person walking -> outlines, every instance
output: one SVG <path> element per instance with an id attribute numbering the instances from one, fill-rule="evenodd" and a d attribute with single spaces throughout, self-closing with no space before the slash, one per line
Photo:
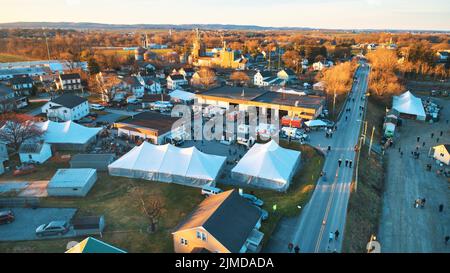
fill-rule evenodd
<path id="1" fill-rule="evenodd" d="M 348 166 L 349 160 L 347 159 L 346 158 L 345 165 L 347 168 Z"/>
<path id="2" fill-rule="evenodd" d="M 431 138 L 435 137 L 434 136 L 434 133 L 431 133 Z"/>
<path id="3" fill-rule="evenodd" d="M 403 152 L 400 153 L 401 159 L 403 156 Z"/>
<path id="4" fill-rule="evenodd" d="M 426 143 L 424 142 L 423 141 L 422 147 L 425 147 Z"/>
<path id="5" fill-rule="evenodd" d="M 442 138 L 443 134 L 443 131 L 440 131 L 440 135 Z"/>
<path id="6" fill-rule="evenodd" d="M 348 119 L 347 115 L 345 118 L 345 121 L 349 120 Z"/>
<path id="7" fill-rule="evenodd" d="M 299 253 L 300 251 L 300 249 L 298 245 L 296 245 L 294 249 L 295 253 Z"/>
<path id="8" fill-rule="evenodd" d="M 334 238 L 334 234 L 335 233 L 331 232 L 329 234 L 329 243 L 333 242 Z"/>
<path id="9" fill-rule="evenodd" d="M 444 206 L 445 205 L 441 204 L 439 206 L 439 212 L 443 212 Z"/>
<path id="10" fill-rule="evenodd" d="M 352 160 L 350 160 L 349 163 L 349 168 L 352 168 Z"/>
<path id="11" fill-rule="evenodd" d="M 426 199 L 424 198 L 422 199 L 421 200 L 421 207 L 423 208 L 425 205 Z"/>
<path id="12" fill-rule="evenodd" d="M 446 236 L 445 239 L 445 243 L 447 246 L 450 239 L 450 236 Z"/>
<path id="13" fill-rule="evenodd" d="M 335 238 L 335 240 L 338 240 L 339 234 L 340 234 L 338 230 L 336 230 L 334 234 Z"/>
<path id="14" fill-rule="evenodd" d="M 293 252 L 292 251 L 294 247 L 293 243 L 291 241 L 288 245 L 288 248 L 289 252 Z"/>
<path id="15" fill-rule="evenodd" d="M 327 150 L 330 151 L 331 151 L 331 146 L 328 146 Z"/>
<path id="16" fill-rule="evenodd" d="M 420 142 L 420 137 L 418 135 L 417 140 L 417 142 Z"/>
<path id="17" fill-rule="evenodd" d="M 341 167 L 342 161 L 342 159 L 339 159 L 338 162 L 338 166 Z"/>
<path id="18" fill-rule="evenodd" d="M 439 138 L 436 138 L 436 143 L 440 142 L 439 141 Z"/>

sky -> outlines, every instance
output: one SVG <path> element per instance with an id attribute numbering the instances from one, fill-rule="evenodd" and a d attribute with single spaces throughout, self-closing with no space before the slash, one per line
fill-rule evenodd
<path id="1" fill-rule="evenodd" d="M 25 21 L 30 22 L 87 22 L 121 24 L 230 24 L 282 27 L 303 27 L 341 29 L 403 29 L 426 30 L 450 30 L 450 0 L 296 0 L 124 0 L 0 0 L 1 12 L 0 23 Z"/>

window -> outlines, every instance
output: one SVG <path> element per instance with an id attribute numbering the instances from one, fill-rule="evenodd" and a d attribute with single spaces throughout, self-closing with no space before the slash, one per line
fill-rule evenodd
<path id="1" fill-rule="evenodd" d="M 204 241 L 206 241 L 207 238 L 205 233 L 198 231 L 196 232 L 196 236 L 199 240 L 200 239 Z"/>
<path id="2" fill-rule="evenodd" d="M 188 241 L 183 238 L 181 238 L 181 241 L 180 241 L 182 245 L 188 245 Z"/>

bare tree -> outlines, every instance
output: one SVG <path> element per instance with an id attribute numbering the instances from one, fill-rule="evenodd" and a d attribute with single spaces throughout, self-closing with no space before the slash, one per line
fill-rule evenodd
<path id="1" fill-rule="evenodd" d="M 192 79 L 192 84 L 196 86 L 202 86 L 206 88 L 210 87 L 216 83 L 216 76 L 214 71 L 206 67 L 202 67 L 197 73 L 199 77 L 198 78 L 196 77 Z"/>
<path id="2" fill-rule="evenodd" d="M 159 199 L 154 199 L 147 202 L 144 199 L 143 193 L 141 189 L 137 187 L 136 186 L 135 190 L 137 194 L 140 205 L 141 206 L 143 211 L 149 220 L 150 224 L 148 228 L 148 231 L 152 233 L 156 232 L 159 219 L 162 213 L 162 205 Z"/>
<path id="3" fill-rule="evenodd" d="M 0 124 L 4 124 L 0 131 L 0 140 L 10 144 L 17 150 L 19 149 L 20 145 L 26 141 L 39 137 L 44 133 L 37 127 L 33 121 L 29 120 L 26 116 L 14 113 L 6 113 L 1 115 Z"/>

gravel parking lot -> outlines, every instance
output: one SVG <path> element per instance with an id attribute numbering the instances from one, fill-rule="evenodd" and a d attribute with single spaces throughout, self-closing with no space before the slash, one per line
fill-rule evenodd
<path id="1" fill-rule="evenodd" d="M 15 215 L 15 221 L 9 224 L 0 225 L 0 241 L 16 241 L 29 240 L 48 239 L 74 237 L 75 233 L 72 229 L 69 232 L 62 236 L 47 236 L 40 238 L 36 236 L 35 231 L 38 226 L 56 220 L 61 220 L 70 221 L 76 213 L 77 209 L 67 208 L 39 208 L 35 209 L 21 208 L 13 208 L 12 210 Z"/>

